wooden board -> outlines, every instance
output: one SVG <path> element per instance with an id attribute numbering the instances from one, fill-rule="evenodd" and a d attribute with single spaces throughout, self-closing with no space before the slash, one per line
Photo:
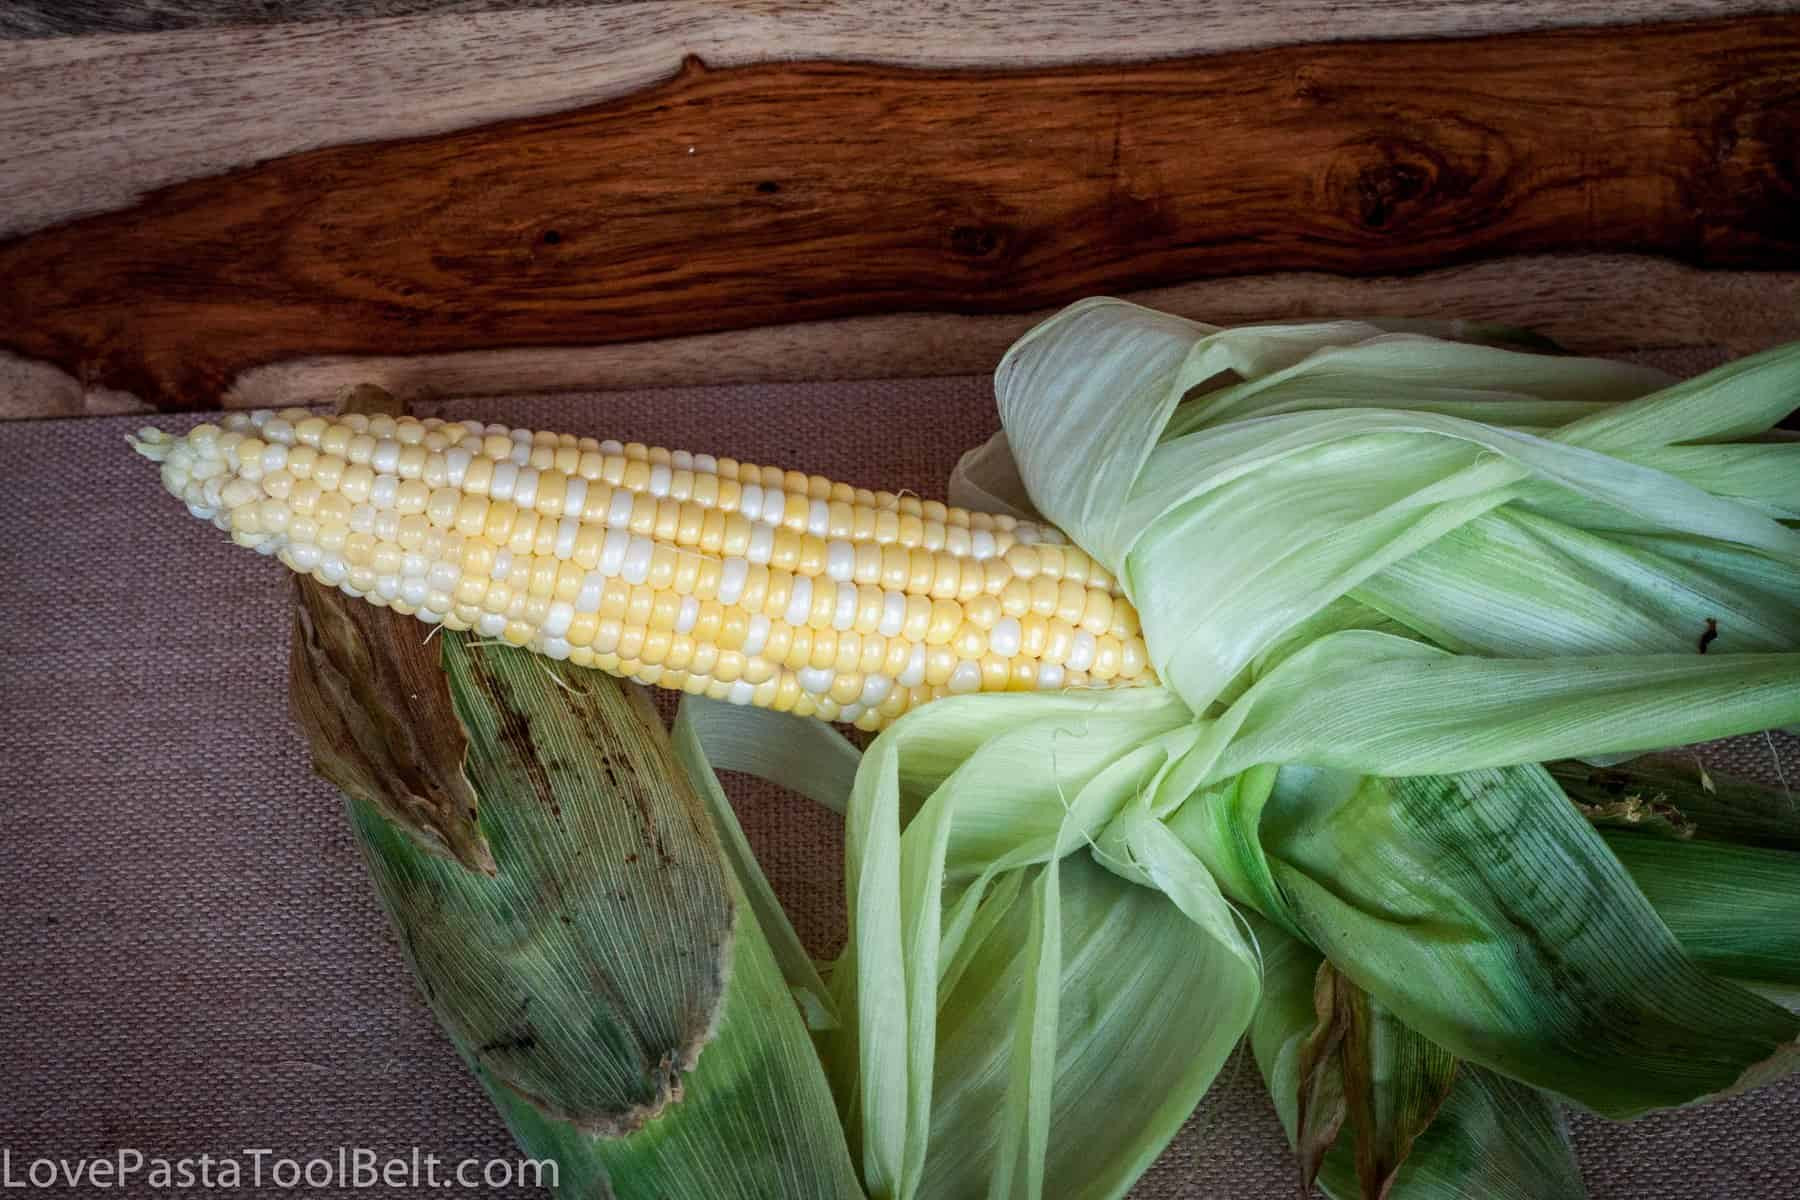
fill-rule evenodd
<path id="1" fill-rule="evenodd" d="M 821 63 L 710 70 L 694 59 L 668 84 L 583 109 L 409 141 L 322 149 L 162 190 L 134 209 L 69 223 L 0 245 L 0 344 L 21 358 L 54 364 L 90 388 L 129 393 L 161 407 L 211 406 L 248 370 L 300 357 L 362 355 L 428 356 L 506 347 L 586 347 L 904 310 L 1024 312 L 1089 294 L 1235 274 L 1319 270 L 1350 276 L 1427 270 L 1495 255 L 1559 251 L 1656 253 L 1692 265 L 1792 269 L 1800 258 L 1800 22 L 1770 18 L 1450 41 L 1291 47 L 1162 63 L 1013 72 L 923 72 Z"/>

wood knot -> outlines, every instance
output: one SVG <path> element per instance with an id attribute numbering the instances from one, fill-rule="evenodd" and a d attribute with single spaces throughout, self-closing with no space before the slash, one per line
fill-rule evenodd
<path id="1" fill-rule="evenodd" d="M 1330 203 L 1360 229 L 1382 233 L 1413 219 L 1441 201 L 1468 191 L 1468 180 L 1452 169 L 1440 153 L 1420 144 L 1392 139 L 1377 139 L 1355 145 L 1332 167 L 1328 184 Z"/>
<path id="2" fill-rule="evenodd" d="M 974 225 L 958 225 L 950 230 L 949 241 L 952 251 L 961 256 L 971 258 L 984 258 L 994 255 L 1000 248 L 1004 240 L 1002 232 L 994 228 Z"/>

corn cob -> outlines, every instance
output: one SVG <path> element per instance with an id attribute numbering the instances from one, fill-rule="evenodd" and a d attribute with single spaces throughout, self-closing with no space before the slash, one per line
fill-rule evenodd
<path id="1" fill-rule="evenodd" d="M 1107 571 L 1052 527 L 712 456 L 472 422 L 288 409 L 234 414 L 178 437 L 145 428 L 132 445 L 161 466 L 165 488 L 242 544 L 359 598 L 648 684 L 878 729 L 919 703 L 953 693 L 1103 686 L 1148 682 L 1151 674 L 1135 611 Z"/>

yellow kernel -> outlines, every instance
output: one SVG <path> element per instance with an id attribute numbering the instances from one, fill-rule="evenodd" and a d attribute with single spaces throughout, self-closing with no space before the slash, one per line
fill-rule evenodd
<path id="1" fill-rule="evenodd" d="M 593 525 L 582 525 L 577 532 L 572 560 L 588 571 L 597 567 L 604 542 L 605 532 L 601 527 Z"/>
<path id="2" fill-rule="evenodd" d="M 585 573 L 579 566 L 571 561 L 559 561 L 556 570 L 556 579 L 552 595 L 557 600 L 572 604 L 579 594 Z"/>
<path id="3" fill-rule="evenodd" d="M 986 653 L 988 646 L 988 638 L 983 631 L 972 623 L 965 621 L 958 629 L 949 643 L 959 659 L 975 660 L 980 658 Z"/>
<path id="4" fill-rule="evenodd" d="M 740 514 L 732 514 L 726 517 L 719 552 L 723 558 L 746 557 L 751 531 L 751 523 Z"/>
<path id="5" fill-rule="evenodd" d="M 396 489 L 394 505 L 394 511 L 401 514 L 421 513 L 427 509 L 432 491 L 422 480 L 412 479 L 401 482 Z M 448 521 L 443 527 L 448 527 Z"/>
<path id="6" fill-rule="evenodd" d="M 726 609 L 715 599 L 700 602 L 695 624 L 691 632 L 697 643 L 716 645 Z"/>
<path id="7" fill-rule="evenodd" d="M 531 626 L 520 620 L 509 620 L 502 631 L 502 637 L 508 642 L 514 645 L 522 646 L 530 641 L 535 631 Z"/>
<path id="8" fill-rule="evenodd" d="M 567 490 L 567 476 L 554 468 L 540 472 L 533 506 L 540 515 L 551 517 L 559 517 L 563 515 L 564 501 Z"/>
<path id="9" fill-rule="evenodd" d="M 1006 689 L 1011 678 L 1011 666 L 1009 660 L 996 654 L 988 654 L 979 659 L 982 691 L 1002 691 Z"/>
<path id="10" fill-rule="evenodd" d="M 835 630 L 829 628 L 813 629 L 811 665 L 821 669 L 834 667 L 837 659 L 838 635 Z"/>
<path id="11" fill-rule="evenodd" d="M 796 628 L 777 623 L 773 628 L 788 631 L 787 652 L 780 658 L 784 665 L 797 670 L 811 665 L 814 631 L 804 626 Z M 772 631 L 771 644 L 776 640 Z"/>
<path id="12" fill-rule="evenodd" d="M 1089 669 L 1089 674 L 1096 680 L 1103 682 L 1111 680 L 1118 675 L 1121 658 L 1121 645 L 1118 640 L 1108 635 L 1102 635 L 1096 641 L 1096 648 L 1093 662 Z"/>
<path id="13" fill-rule="evenodd" d="M 860 675 L 853 672 L 848 674 L 840 673 L 835 676 L 828 693 L 832 700 L 841 705 L 847 705 L 856 702 L 862 692 L 863 680 Z"/>
<path id="14" fill-rule="evenodd" d="M 419 479 L 424 475 L 428 458 L 428 452 L 422 445 L 404 445 L 398 455 L 395 472 L 403 480 Z"/>
<path id="15" fill-rule="evenodd" d="M 664 662 L 671 646 L 672 634 L 667 628 L 653 628 L 646 631 L 639 655 L 640 661 L 648 666 L 661 666 Z"/>
<path id="16" fill-rule="evenodd" d="M 883 579 L 883 548 L 871 542 L 858 542 L 853 549 L 854 559 L 852 577 L 859 584 L 880 586 Z"/>
<path id="17" fill-rule="evenodd" d="M 486 496 L 490 490 L 495 463 L 491 460 L 486 458 L 474 458 L 465 471 L 462 487 L 463 492 L 472 495 Z"/>
<path id="18" fill-rule="evenodd" d="M 902 637 L 911 642 L 924 642 L 932 622 L 933 602 L 924 596 L 906 596 L 905 601 L 905 610 L 902 625 Z"/>
<path id="19" fill-rule="evenodd" d="M 344 455 L 354 434 L 348 426 L 340 424 L 332 424 L 322 432 L 316 445 L 322 455 L 340 457 Z"/>
<path id="20" fill-rule="evenodd" d="M 649 586 L 660 590 L 673 588 L 679 552 L 672 546 L 663 543 L 659 543 L 653 547 L 646 580 Z"/>
<path id="21" fill-rule="evenodd" d="M 1057 596 L 1054 611 L 1057 617 L 1072 624 L 1080 624 L 1087 609 L 1088 589 L 1082 585 L 1071 580 L 1056 581 Z M 1050 581 L 1053 577 L 1046 573 L 1042 577 L 1046 582 Z"/>
<path id="22" fill-rule="evenodd" d="M 926 652 L 925 671 L 925 683 L 929 686 L 941 686 L 947 683 L 957 664 L 956 654 L 947 645 L 929 646 Z"/>
<path id="23" fill-rule="evenodd" d="M 774 569 L 797 573 L 800 557 L 801 543 L 799 534 L 789 528 L 784 527 L 774 530 L 771 540 L 771 551 L 768 565 Z"/>
<path id="24" fill-rule="evenodd" d="M 1078 624 L 1084 629 L 1097 635 L 1106 633 L 1112 626 L 1114 603 L 1109 593 L 1093 588 L 1084 588 L 1084 604 L 1079 616 L 1072 618 L 1065 616 L 1060 607 L 1058 615 L 1072 624 Z M 1072 582 L 1065 580 L 1065 586 Z"/>
<path id="25" fill-rule="evenodd" d="M 622 660 L 637 660 L 641 654 L 646 631 L 643 627 L 627 621 L 621 631 L 616 652 Z"/>
<path id="26" fill-rule="evenodd" d="M 963 623 L 961 608 L 954 601 L 942 600 L 931 601 L 930 618 L 924 640 L 929 645 L 944 645 L 949 643 Z"/>
<path id="27" fill-rule="evenodd" d="M 679 615 L 681 600 L 676 594 L 670 591 L 655 591 L 647 624 L 650 629 L 672 630 Z"/>
<path id="28" fill-rule="evenodd" d="M 519 514 L 517 506 L 512 501 L 496 501 L 489 504 L 480 534 L 490 541 L 500 544 L 507 544 Z"/>

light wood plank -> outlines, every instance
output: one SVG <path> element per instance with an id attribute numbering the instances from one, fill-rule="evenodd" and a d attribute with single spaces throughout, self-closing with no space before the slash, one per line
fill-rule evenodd
<path id="1" fill-rule="evenodd" d="M 1345 39 L 1442 37 L 1800 10 L 1800 0 L 1402 0 L 1350 6 L 1325 0 L 1143 0 L 1129 4 L 1044 0 L 956 6 L 901 0 L 796 4 L 767 0 L 729 5 L 678 0 L 488 13 L 444 13 L 389 19 L 0 42 L 0 238 L 132 204 L 152 189 L 321 146 L 426 135 L 590 104 L 670 78 L 689 54 L 716 66 L 791 60 L 836 60 L 937 68 L 1009 68 L 1162 58 Z"/>

